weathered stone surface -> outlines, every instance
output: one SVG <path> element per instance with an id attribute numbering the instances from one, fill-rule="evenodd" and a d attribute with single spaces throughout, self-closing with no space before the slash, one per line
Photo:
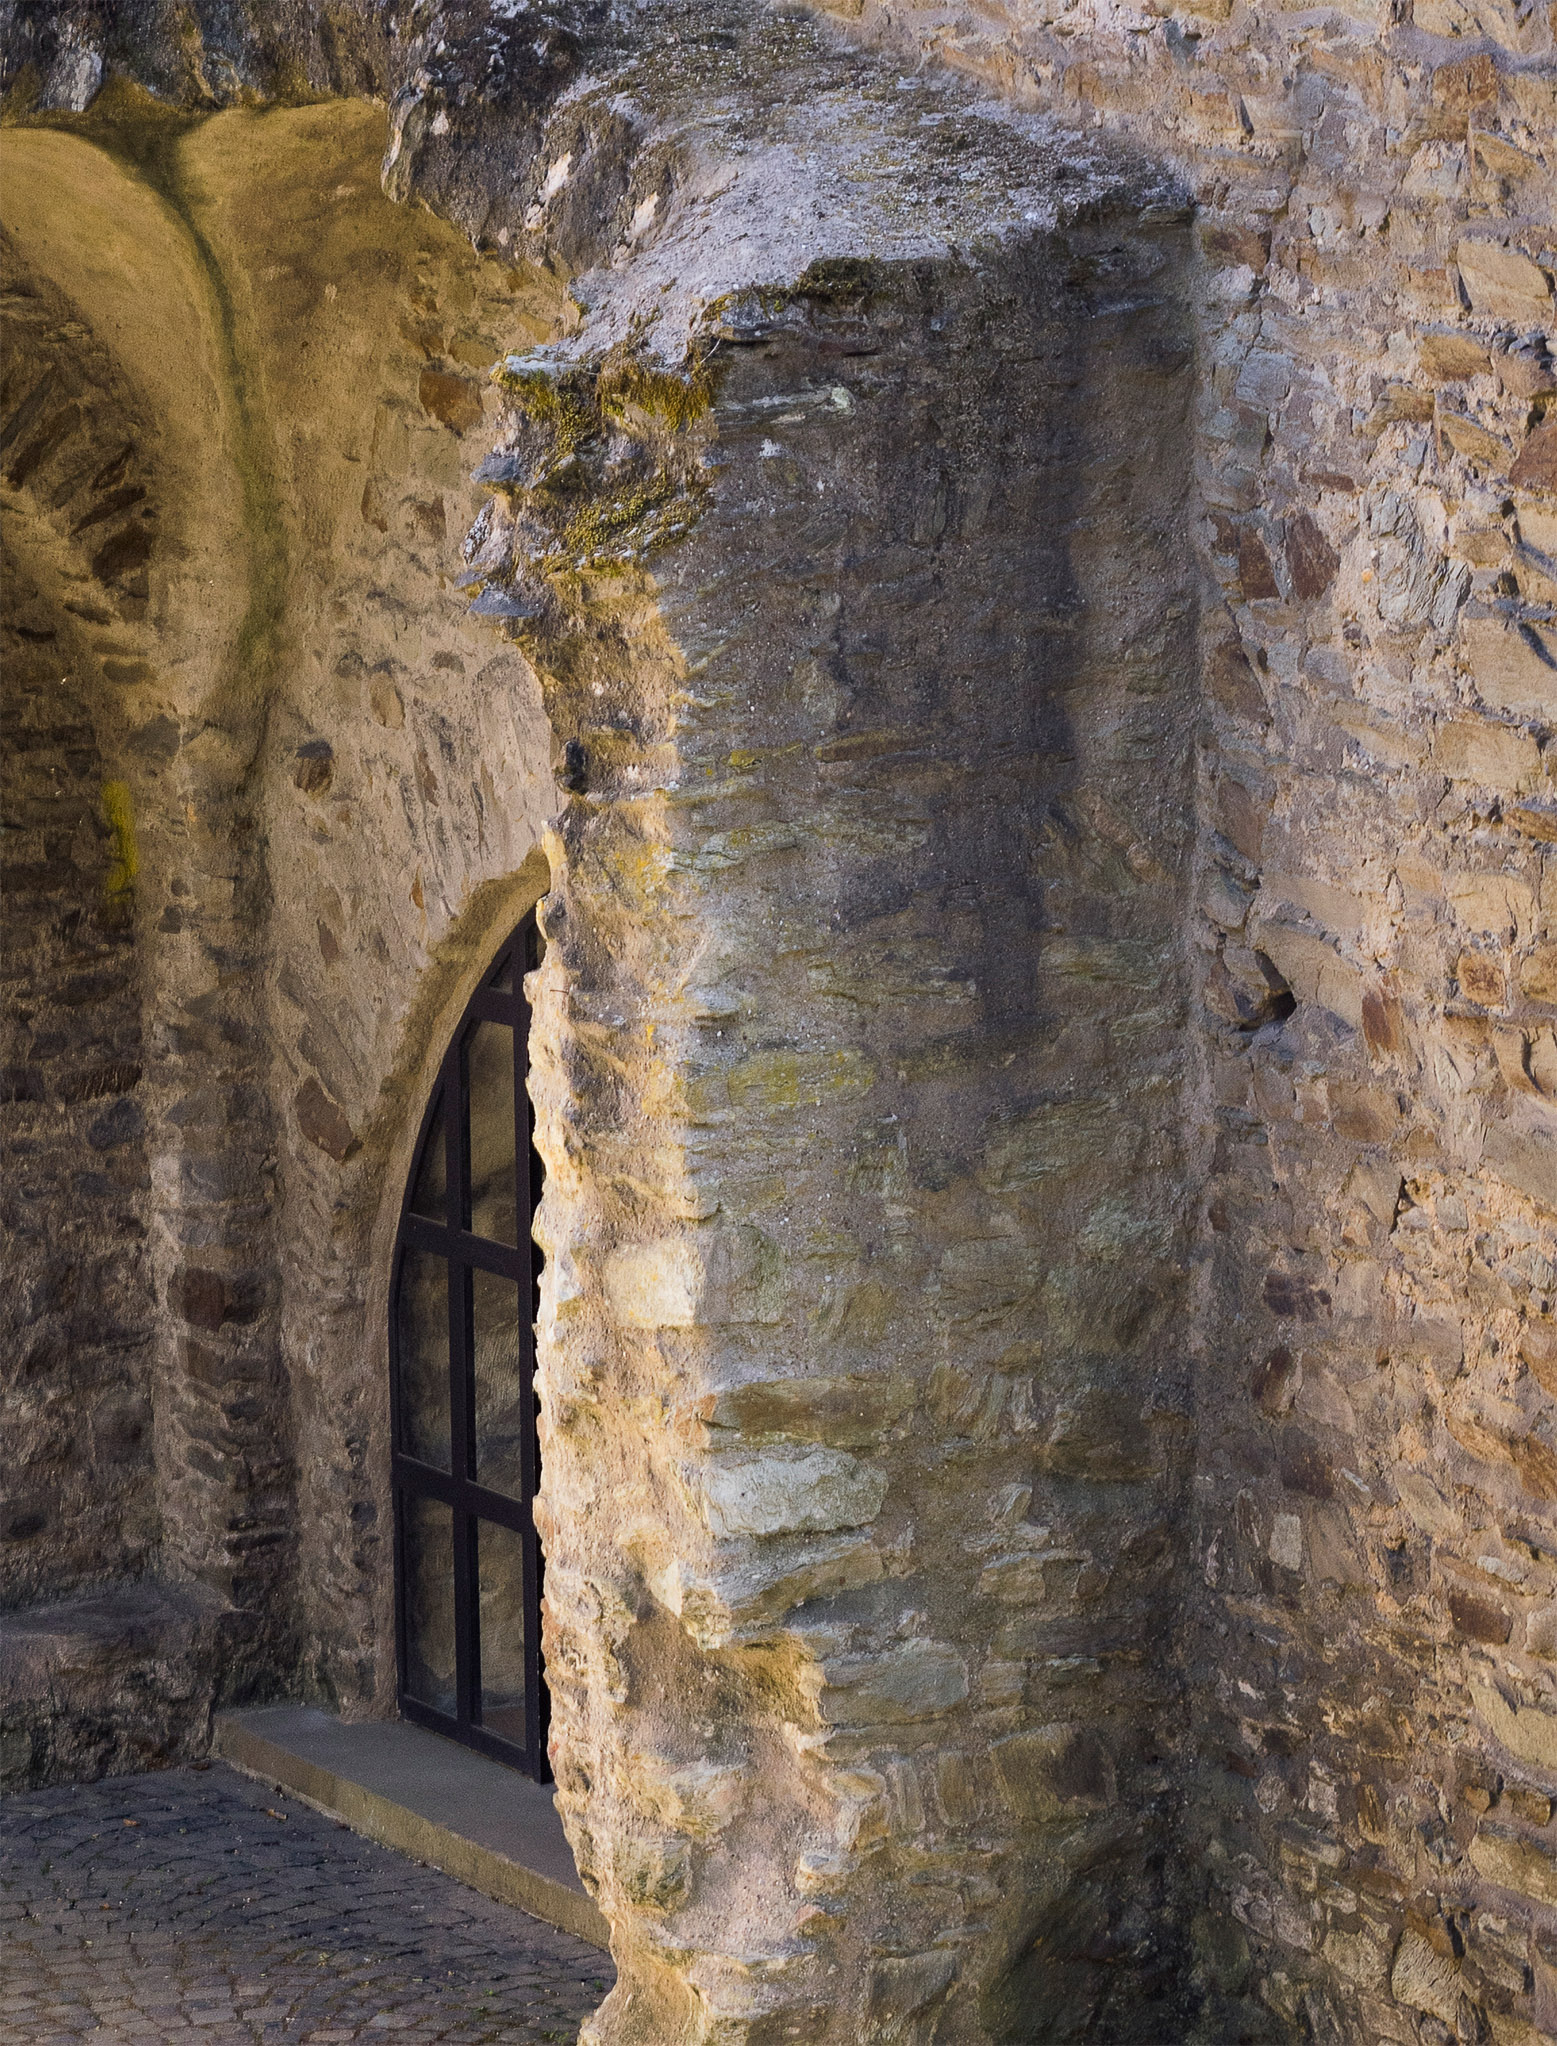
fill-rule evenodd
<path id="1" fill-rule="evenodd" d="M 701 1475 L 701 1492 L 711 1532 L 719 1536 L 820 1532 L 869 1525 L 878 1516 L 887 1489 L 884 1473 L 842 1451 L 776 1451 L 713 1461 Z"/>
<path id="2" fill-rule="evenodd" d="M 11 1792 L 62 1779 L 88 1780 L 126 1770 L 163 1768 L 205 1752 L 212 1708 L 263 1681 L 264 1645 L 252 1623 L 204 1588 L 165 1588 L 122 1584 L 110 1594 L 32 1607 L 0 1617 L 0 1791 Z"/>
<path id="3" fill-rule="evenodd" d="M 822 1698 L 823 1715 L 831 1722 L 854 1726 L 937 1719 L 968 1696 L 968 1677 L 963 1659 L 946 1643 L 912 1642 L 878 1655 L 844 1656 L 823 1664 L 826 1688 Z"/>
<path id="4" fill-rule="evenodd" d="M 1552 27 L 1545 14 L 1418 0 L 1412 18 L 1251 10 L 839 5 L 849 44 L 812 20 L 581 6 L 510 15 L 464 2 L 416 13 L 195 8 L 129 38 L 115 16 L 24 10 L 3 59 L 33 158 L 19 222 L 26 349 L 70 371 L 3 392 L 4 474 L 26 569 L 70 687 L 21 723 L 60 734 L 20 778 L 79 819 L 21 844 L 42 1002 L 9 1069 L 45 1345 L 19 1382 L 18 1596 L 157 1565 L 278 1616 L 272 1664 L 370 1710 L 389 1698 L 380 1327 L 383 1237 L 432 1063 L 505 918 L 551 883 L 535 1046 L 549 1265 L 543 1312 L 549 1624 L 559 1782 L 581 1859 L 616 1923 L 624 1984 L 595 2023 L 600 2041 L 814 2038 L 1534 2038 L 1551 2027 L 1546 1725 L 1556 1714 L 1549 1332 L 1557 1305 L 1553 902 Z M 386 184 L 456 220 L 483 253 L 370 192 L 383 127 L 330 108 L 248 115 L 236 100 L 369 91 L 389 103 Z M 59 1272 L 100 1270 L 135 1339 L 87 1385 Z M 49 906 L 132 897 L 133 968 L 105 980 Z M 115 144 L 127 68 L 211 118 Z M 165 331 L 126 368 L 93 353 L 155 295 Z M 84 1506 L 76 1549 L 47 1529 L 56 1470 Z M 144 252 L 127 290 L 84 260 L 108 245 Z M 75 120 L 159 183 L 82 156 Z M 68 1171 L 82 1223 L 48 1259 Z M 91 1447 L 59 1419 L 83 1384 Z M 139 1259 L 92 1262 L 139 1227 Z M 137 1014 L 136 1043 L 88 1020 Z"/>
<path id="5" fill-rule="evenodd" d="M 1467 617 L 1462 624 L 1461 641 L 1465 665 L 1483 702 L 1491 709 L 1536 718 L 1549 716 L 1557 699 L 1557 636 L 1548 625 L 1490 617 Z"/>
<path id="6" fill-rule="evenodd" d="M 1551 283 L 1538 263 L 1518 249 L 1479 237 L 1461 241 L 1456 252 L 1457 265 L 1474 310 L 1518 322 L 1540 322 L 1551 313 Z"/>

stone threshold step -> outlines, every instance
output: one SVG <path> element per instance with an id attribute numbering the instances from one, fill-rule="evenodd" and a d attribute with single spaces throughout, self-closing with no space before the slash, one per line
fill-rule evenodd
<path id="1" fill-rule="evenodd" d="M 609 1947 L 608 1924 L 582 1886 L 550 1789 L 433 1733 L 404 1722 L 344 1722 L 317 1707 L 283 1705 L 216 1714 L 213 1751 L 244 1773 L 287 1790 L 378 1843 L 390 1846 L 598 1947 Z"/>

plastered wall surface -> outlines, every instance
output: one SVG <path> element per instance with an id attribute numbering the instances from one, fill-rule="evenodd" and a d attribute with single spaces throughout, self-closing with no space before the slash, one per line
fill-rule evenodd
<path id="1" fill-rule="evenodd" d="M 368 1712 L 389 1709 L 381 1323 L 388 1227 L 423 1089 L 483 957 L 548 882 L 534 1059 L 542 1151 L 544 1532 L 558 1796 L 622 1971 L 595 2040 L 1537 2040 L 1557 2026 L 1557 1536 L 1557 982 L 1553 978 L 1557 539 L 1549 11 L 1427 6 L 1393 12 L 862 7 L 825 21 L 746 10 L 557 10 L 521 26 L 482 7 L 217 21 L 18 16 L 26 147 L 76 148 L 68 112 L 126 67 L 177 101 L 371 91 L 388 103 L 387 206 L 371 190 L 383 115 L 338 106 L 206 117 L 177 141 L 177 202 L 222 290 L 181 347 L 220 349 L 206 435 L 236 450 L 248 609 L 223 590 L 244 687 L 182 722 L 171 777 L 142 803 L 157 872 L 263 848 L 201 897 L 176 955 L 140 878 L 133 925 L 82 921 L 142 992 L 146 1120 L 81 1213 L 130 1304 L 107 1376 L 150 1405 L 75 1553 L 36 1529 L 26 1599 L 145 1566 L 214 1599 L 231 1667 Z M 77 846 L 61 900 L 107 901 L 112 822 L 82 791 L 118 768 L 141 703 L 76 681 L 49 718 L 92 722 L 54 801 Z M 224 1105 L 205 1148 L 242 1197 L 207 1201 L 166 1132 L 193 997 L 221 1023 Z M 40 1160 L 88 1143 L 44 1045 L 18 1110 Z M 13 487 L 30 577 L 91 569 L 28 479 Z M 90 1369 L 68 1307 L 51 1305 L 38 1386 Z M 215 731 L 239 731 L 218 806 L 189 805 Z M 144 364 L 132 402 L 173 449 L 179 415 Z M 50 990 L 73 936 L 27 936 Z M 227 1275 L 191 1323 L 182 1269 Z M 54 762 L 37 721 L 26 804 Z M 77 381 L 113 376 L 74 336 Z"/>

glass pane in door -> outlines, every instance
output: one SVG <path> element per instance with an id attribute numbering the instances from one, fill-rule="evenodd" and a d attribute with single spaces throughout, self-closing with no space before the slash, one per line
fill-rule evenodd
<path id="1" fill-rule="evenodd" d="M 512 1280 L 477 1269 L 472 1274 L 474 1402 L 477 1483 L 517 1498 L 525 1496 L 524 1474 L 525 1422 L 521 1376 L 520 1292 Z"/>
<path id="2" fill-rule="evenodd" d="M 430 1123 L 409 1205 L 411 1212 L 442 1223 L 446 1218 L 446 1145 L 443 1107 L 440 1101 Z"/>
<path id="3" fill-rule="evenodd" d="M 402 1594 L 404 1606 L 405 1692 L 412 1699 L 452 1716 L 456 1708 L 456 1659 L 453 1512 L 445 1503 L 424 1496 L 402 1495 Z"/>
<path id="4" fill-rule="evenodd" d="M 448 1267 L 442 1258 L 410 1249 L 404 1251 L 397 1299 L 396 1358 L 398 1371 L 400 1448 L 401 1452 L 445 1471 L 451 1470 L 450 1370 L 449 1365 Z"/>
<path id="5" fill-rule="evenodd" d="M 519 1533 L 484 1520 L 478 1524 L 478 1554 L 481 1721 L 487 1730 L 522 1746 L 526 1743 L 523 1545 Z"/>
<path id="6" fill-rule="evenodd" d="M 480 1021 L 472 1028 L 466 1042 L 467 1099 L 469 1122 L 470 1228 L 474 1234 L 499 1243 L 518 1245 L 516 1157 L 514 1032 L 508 1024 Z"/>

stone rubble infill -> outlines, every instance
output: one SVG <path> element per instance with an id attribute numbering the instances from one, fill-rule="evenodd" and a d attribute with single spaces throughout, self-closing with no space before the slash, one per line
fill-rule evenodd
<path id="1" fill-rule="evenodd" d="M 0 2040 L 44 2046 L 85 2039 L 112 2046 L 190 2039 L 221 2046 L 281 2041 L 336 2046 L 355 2041 L 445 2042 L 445 2046 L 528 2046 L 575 2040 L 581 2023 L 610 1987 L 610 1962 L 595 1949 L 346 1830 L 299 1803 L 215 1765 L 14 1796 L 0 1802 Z"/>

